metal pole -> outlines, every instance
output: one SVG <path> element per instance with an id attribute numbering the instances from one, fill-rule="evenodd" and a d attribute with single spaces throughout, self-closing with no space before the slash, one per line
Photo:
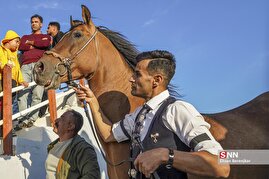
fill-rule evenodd
<path id="1" fill-rule="evenodd" d="M 12 91 L 11 93 L 12 85 L 12 74 L 11 70 L 12 70 L 9 66 L 5 65 L 3 71 L 3 146 L 4 154 L 7 155 L 11 155 L 13 154 L 12 149 Z"/>
<path id="2" fill-rule="evenodd" d="M 12 93 L 19 91 L 25 88 L 23 85 L 22 85 L 12 88 Z M 37 84 L 34 82 L 30 82 L 28 88 L 32 86 L 35 86 Z M 0 92 L 0 97 L 3 96 L 3 92 Z"/>
<path id="3" fill-rule="evenodd" d="M 21 116 L 22 116 L 34 110 L 38 109 L 43 106 L 47 105 L 50 102 L 47 100 L 45 101 L 44 101 L 36 105 L 19 112 L 13 115 L 12 116 L 12 120 L 14 120 Z M 57 100 L 58 99 L 65 97 L 63 96 L 70 95 L 68 94 L 75 92 L 73 91 L 75 90 L 71 89 L 70 90 L 63 93 L 58 94 L 56 97 L 56 102 Z M 3 122 L 0 118 L 0 125 L 4 124 L 3 123 Z"/>
<path id="4" fill-rule="evenodd" d="M 49 106 L 50 120 L 52 126 L 57 117 L 57 113 L 56 98 L 55 91 L 54 89 L 50 89 L 49 91 L 48 89 L 48 94 Z"/>

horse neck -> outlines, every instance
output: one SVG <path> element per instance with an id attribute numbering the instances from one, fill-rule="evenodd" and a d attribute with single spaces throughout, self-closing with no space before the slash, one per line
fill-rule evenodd
<path id="1" fill-rule="evenodd" d="M 135 109 L 139 105 L 144 101 L 135 97 L 131 95 L 131 85 L 129 79 L 133 72 L 132 70 L 125 61 L 123 57 L 120 53 L 108 39 L 102 34 L 98 33 L 99 34 L 97 38 L 98 42 L 98 56 L 99 60 L 97 69 L 93 77 L 89 82 L 90 87 L 96 96 L 99 102 L 102 109 L 113 122 L 117 121 L 123 118 L 125 114 L 129 113 Z"/>
<path id="2" fill-rule="evenodd" d="M 114 46 L 103 34 L 99 33 L 98 32 L 98 36 L 96 36 L 97 44 L 98 47 L 97 52 L 98 57 L 96 57 L 98 60 L 97 69 L 93 77 L 90 82 L 92 90 L 96 91 L 96 95 L 99 95 L 105 92 L 113 90 L 119 90 L 127 93 L 130 85 L 129 83 L 129 79 L 132 75 L 132 71 L 130 67 L 129 68 L 123 57 L 120 53 Z"/>

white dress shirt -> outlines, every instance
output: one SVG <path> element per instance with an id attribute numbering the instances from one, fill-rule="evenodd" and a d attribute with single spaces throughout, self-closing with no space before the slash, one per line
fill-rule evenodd
<path id="1" fill-rule="evenodd" d="M 215 155 L 218 155 L 218 151 L 222 149 L 221 145 L 217 142 L 209 131 L 210 126 L 204 119 L 200 113 L 190 104 L 180 100 L 176 101 L 168 106 L 166 112 L 162 115 L 162 119 L 166 127 L 177 135 L 181 141 L 185 143 L 189 147 L 190 143 L 193 138 L 202 134 L 206 133 L 211 140 L 206 140 L 199 143 L 195 146 L 194 151 L 199 151 L 204 150 L 209 152 Z M 146 115 L 140 135 L 142 142 L 146 135 L 153 118 L 155 114 L 164 100 L 169 97 L 169 93 L 167 89 L 161 93 L 148 101 L 146 104 L 152 108 Z M 134 129 L 136 116 L 143 106 L 139 106 L 132 114 L 127 114 L 123 120 L 123 126 L 131 137 Z M 119 142 L 124 141 L 129 139 L 124 133 L 120 125 L 120 121 L 112 125 L 112 129 L 115 139 Z"/>

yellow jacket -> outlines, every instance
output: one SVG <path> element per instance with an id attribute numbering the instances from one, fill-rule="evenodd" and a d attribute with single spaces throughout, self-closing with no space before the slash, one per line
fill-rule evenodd
<path id="1" fill-rule="evenodd" d="M 0 71 L 0 80 L 2 80 L 2 73 L 3 67 L 9 62 L 10 64 L 11 62 L 13 66 L 12 69 L 12 79 L 16 81 L 17 83 L 17 85 L 23 82 L 24 80 L 20 69 L 20 65 L 18 60 L 17 51 L 13 52 L 12 52 L 8 49 L 6 49 L 1 43 L 0 50 L 0 64 L 1 62 Z"/>

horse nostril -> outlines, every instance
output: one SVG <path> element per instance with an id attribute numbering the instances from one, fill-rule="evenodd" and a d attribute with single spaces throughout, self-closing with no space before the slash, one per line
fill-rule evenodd
<path id="1" fill-rule="evenodd" d="M 35 65 L 35 71 L 38 73 L 42 73 L 44 70 L 44 64 L 41 62 L 37 62 Z"/>

